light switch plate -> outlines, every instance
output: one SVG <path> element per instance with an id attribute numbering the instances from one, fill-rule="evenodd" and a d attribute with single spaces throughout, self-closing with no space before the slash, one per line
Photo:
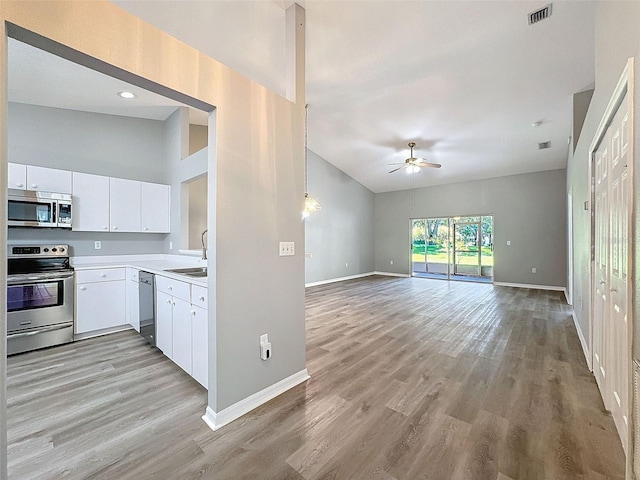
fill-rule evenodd
<path id="1" fill-rule="evenodd" d="M 291 256 L 295 255 L 295 242 L 280 242 L 279 245 L 279 255 L 282 256 Z"/>

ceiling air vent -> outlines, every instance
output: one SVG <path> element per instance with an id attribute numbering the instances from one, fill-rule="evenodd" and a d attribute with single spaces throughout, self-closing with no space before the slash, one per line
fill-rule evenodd
<path id="1" fill-rule="evenodd" d="M 552 4 L 549 4 L 536 11 L 529 13 L 528 18 L 529 25 L 535 24 L 551 16 L 552 12 Z"/>
<path id="2" fill-rule="evenodd" d="M 540 150 L 547 149 L 551 148 L 551 142 L 549 141 L 545 141 L 547 142 L 538 143 L 538 149 Z"/>

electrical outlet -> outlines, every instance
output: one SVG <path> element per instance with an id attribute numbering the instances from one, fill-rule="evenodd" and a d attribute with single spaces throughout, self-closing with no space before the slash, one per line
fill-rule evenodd
<path id="1" fill-rule="evenodd" d="M 94 249 L 99 250 L 101 249 L 101 241 L 95 241 L 94 244 Z"/>
<path id="2" fill-rule="evenodd" d="M 348 262 L 346 262 L 345 265 L 345 267 L 348 267 Z"/>
<path id="3" fill-rule="evenodd" d="M 260 351 L 261 359 L 266 361 L 270 359 L 272 355 L 272 350 L 270 341 L 265 343 L 261 343 L 260 346 Z"/>
<path id="4" fill-rule="evenodd" d="M 169 249 L 172 250 L 173 248 L 173 243 L 171 240 L 169 243 Z"/>
<path id="5" fill-rule="evenodd" d="M 391 260 L 390 263 L 390 265 L 393 265 L 393 260 Z"/>
<path id="6" fill-rule="evenodd" d="M 295 242 L 279 242 L 279 256 L 291 256 L 295 255 Z"/>
<path id="7" fill-rule="evenodd" d="M 260 353 L 261 359 L 266 361 L 267 360 L 271 358 L 271 353 L 272 355 L 271 348 L 271 344 L 268 339 L 268 334 L 264 334 L 260 336 Z"/>
<path id="8" fill-rule="evenodd" d="M 535 268 L 531 268 L 533 269 L 531 270 L 533 274 L 537 273 L 537 269 L 534 267 Z"/>
<path id="9" fill-rule="evenodd" d="M 511 241 L 509 240 L 508 239 L 506 243 L 508 247 L 509 246 L 511 245 Z"/>

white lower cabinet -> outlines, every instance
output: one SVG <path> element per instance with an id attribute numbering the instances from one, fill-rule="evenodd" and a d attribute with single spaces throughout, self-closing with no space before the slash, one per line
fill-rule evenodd
<path id="1" fill-rule="evenodd" d="M 156 275 L 156 346 L 168 357 L 206 388 L 208 388 L 208 292 L 206 287 L 191 284 L 160 275 Z M 76 271 L 76 335 L 129 324 L 140 332 L 138 269 L 131 267 L 123 267 L 86 269 Z"/>
<path id="2" fill-rule="evenodd" d="M 75 333 L 80 334 L 120 326 L 126 324 L 125 268 L 114 268 L 112 269 L 105 269 L 85 270 L 76 272 L 75 321 Z"/>
<path id="3" fill-rule="evenodd" d="M 192 377 L 207 389 L 208 387 L 208 311 L 195 305 L 191 305 L 191 312 L 192 318 L 191 329 L 192 335 L 191 339 L 192 355 Z"/>
<path id="4" fill-rule="evenodd" d="M 156 345 L 164 354 L 170 358 L 173 358 L 173 305 L 172 307 L 173 299 L 172 295 L 157 291 L 156 294 Z"/>
<path id="5" fill-rule="evenodd" d="M 174 298 L 173 303 L 173 353 L 172 360 L 188 373 L 192 375 L 192 345 L 191 310 L 189 302 L 180 299 Z"/>
<path id="6" fill-rule="evenodd" d="M 139 295 L 138 270 L 127 266 L 126 271 L 126 305 L 127 323 L 131 325 L 139 334 L 140 331 Z"/>
<path id="7" fill-rule="evenodd" d="M 207 289 L 197 285 L 193 285 L 162 276 L 156 276 L 156 322 L 157 346 L 166 355 L 201 384 L 207 388 L 208 382 L 208 325 L 207 310 L 201 307 L 206 306 L 207 294 Z"/>

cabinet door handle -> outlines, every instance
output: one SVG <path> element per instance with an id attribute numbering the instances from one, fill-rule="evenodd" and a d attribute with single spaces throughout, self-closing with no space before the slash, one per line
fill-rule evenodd
<path id="1" fill-rule="evenodd" d="M 31 186 L 33 189 L 37 189 L 38 187 L 38 185 L 36 184 L 31 184 Z"/>
<path id="2" fill-rule="evenodd" d="M 196 311 L 195 310 L 191 310 L 191 313 L 194 317 L 196 315 Z"/>
<path id="3" fill-rule="evenodd" d="M 168 286 L 167 289 L 170 291 L 172 291 L 172 286 Z"/>
<path id="4" fill-rule="evenodd" d="M 104 229 L 102 230 L 106 230 L 109 228 L 106 226 L 101 227 Z"/>
<path id="5" fill-rule="evenodd" d="M 79 286 L 79 289 L 84 291 L 85 289 L 86 291 L 86 287 L 85 286 L 81 286 L 80 288 Z"/>
<path id="6" fill-rule="evenodd" d="M 175 306 L 176 304 L 175 300 L 174 302 L 173 300 L 172 305 Z"/>
<path id="7" fill-rule="evenodd" d="M 201 302 L 204 302 L 205 299 L 204 296 L 200 296 L 199 299 Z"/>
<path id="8" fill-rule="evenodd" d="M 614 292 L 613 293 L 617 292 L 617 289 L 612 287 L 610 288 L 610 292 Z"/>
<path id="9" fill-rule="evenodd" d="M 144 227 L 144 230 L 147 231 L 149 230 L 148 227 Z"/>
<path id="10" fill-rule="evenodd" d="M 106 278 L 107 274 L 106 276 L 106 273 L 102 273 L 101 276 L 102 278 Z"/>
<path id="11" fill-rule="evenodd" d="M 167 302 L 166 303 L 170 304 L 173 302 L 169 299 L 165 301 Z"/>
<path id="12" fill-rule="evenodd" d="M 117 226 L 113 226 L 112 228 L 113 230 L 117 230 L 119 228 Z"/>
<path id="13" fill-rule="evenodd" d="M 16 186 L 20 188 L 21 188 L 25 185 L 22 183 L 17 183 Z"/>

